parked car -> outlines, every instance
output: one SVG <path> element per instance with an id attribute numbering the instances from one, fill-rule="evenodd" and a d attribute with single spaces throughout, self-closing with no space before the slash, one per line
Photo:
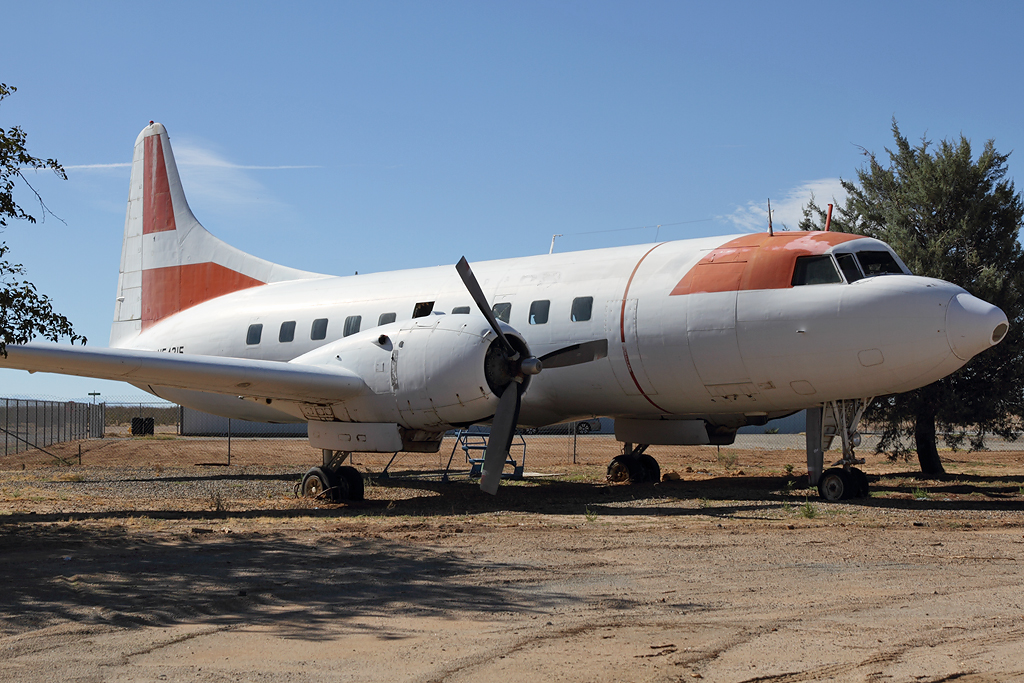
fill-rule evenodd
<path id="1" fill-rule="evenodd" d="M 604 429 L 603 419 L 599 418 L 594 418 L 590 419 L 563 423 L 537 428 L 523 428 L 518 431 L 525 435 L 540 434 L 544 435 L 555 434 L 570 434 L 573 427 L 576 434 L 583 434 L 596 433 L 604 431 L 611 431 L 611 420 L 604 419 L 609 423 L 608 429 Z"/>

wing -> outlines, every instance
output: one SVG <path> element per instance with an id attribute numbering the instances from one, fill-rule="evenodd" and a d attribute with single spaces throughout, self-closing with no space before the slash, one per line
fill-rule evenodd
<path id="1" fill-rule="evenodd" d="M 351 398 L 369 390 L 361 377 L 341 367 L 310 366 L 283 362 L 194 355 L 182 355 L 152 351 L 29 344 L 21 346 L 7 345 L 7 358 L 0 357 L 0 367 L 89 377 L 242 396 L 252 396 L 314 402 L 331 402 Z"/>

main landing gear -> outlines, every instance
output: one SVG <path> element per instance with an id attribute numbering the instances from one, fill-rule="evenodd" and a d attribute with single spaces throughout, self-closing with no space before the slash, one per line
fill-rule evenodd
<path id="1" fill-rule="evenodd" d="M 351 453 L 323 449 L 323 466 L 314 467 L 305 473 L 297 489 L 297 496 L 305 498 L 319 498 L 333 502 L 360 501 L 364 499 L 364 481 L 362 475 L 355 467 L 342 465 Z"/>
<path id="2" fill-rule="evenodd" d="M 645 453 L 649 444 L 634 444 L 625 443 L 623 447 L 623 454 L 615 457 L 608 466 L 606 478 L 609 483 L 635 483 L 656 482 L 660 481 L 660 467 L 656 459 Z"/>
<path id="3" fill-rule="evenodd" d="M 853 450 L 861 444 L 861 437 L 857 430 L 860 419 L 872 398 L 831 401 L 820 407 L 807 409 L 806 438 L 808 472 L 810 485 L 816 484 L 821 498 L 829 503 L 846 499 L 867 497 L 869 493 L 869 483 L 866 474 L 855 465 L 864 464 L 864 459 L 857 459 Z M 829 448 L 835 435 L 841 436 L 843 457 L 827 470 L 823 471 L 824 452 Z"/>

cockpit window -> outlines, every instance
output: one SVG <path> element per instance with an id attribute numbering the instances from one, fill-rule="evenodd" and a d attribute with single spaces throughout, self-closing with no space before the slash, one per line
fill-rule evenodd
<path id="1" fill-rule="evenodd" d="M 792 281 L 792 286 L 840 283 L 842 279 L 831 256 L 827 255 L 819 256 L 803 256 L 797 257 Z"/>
<path id="2" fill-rule="evenodd" d="M 863 271 L 866 277 L 887 274 L 903 274 L 903 271 L 892 255 L 887 251 L 861 251 L 856 254 Z"/>
<path id="3" fill-rule="evenodd" d="M 848 282 L 851 283 L 863 278 L 864 276 L 859 267 L 855 255 L 848 253 L 837 254 L 836 257 L 842 272 Z"/>

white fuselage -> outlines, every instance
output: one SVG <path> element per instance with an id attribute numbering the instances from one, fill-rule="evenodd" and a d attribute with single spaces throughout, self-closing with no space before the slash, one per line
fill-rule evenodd
<path id="1" fill-rule="evenodd" d="M 880 395 L 916 388 L 947 375 L 965 363 L 953 353 L 945 328 L 950 299 L 965 291 L 949 283 L 905 274 L 870 277 L 853 282 L 781 288 L 671 294 L 678 283 L 704 256 L 737 236 L 731 236 L 498 260 L 472 264 L 485 294 L 493 305 L 512 304 L 507 323 L 519 333 L 536 357 L 577 342 L 608 339 L 608 357 L 594 362 L 548 370 L 533 378 L 523 400 L 520 424 L 537 426 L 597 415 L 640 418 L 722 416 L 777 416 L 833 399 Z M 289 362 L 341 338 L 350 316 L 361 316 L 360 332 L 375 327 L 383 314 L 394 314 L 399 322 L 412 318 L 416 305 L 432 302 L 433 316 L 466 306 L 474 316 L 473 303 L 452 265 L 354 276 L 293 280 L 254 287 L 212 299 L 159 321 L 126 344 L 126 348 Z M 222 415 L 266 421 L 306 420 L 297 403 L 241 401 L 236 397 L 177 389 L 144 387 L 170 400 Z M 574 300 L 592 298 L 588 320 L 572 320 Z M 549 301 L 547 322 L 531 322 L 532 303 Z M 856 240 L 833 249 L 888 248 L 874 240 Z M 328 320 L 324 339 L 311 339 L 314 320 Z M 282 324 L 294 322 L 293 341 L 278 341 Z M 260 343 L 246 344 L 249 327 L 261 323 Z"/>

